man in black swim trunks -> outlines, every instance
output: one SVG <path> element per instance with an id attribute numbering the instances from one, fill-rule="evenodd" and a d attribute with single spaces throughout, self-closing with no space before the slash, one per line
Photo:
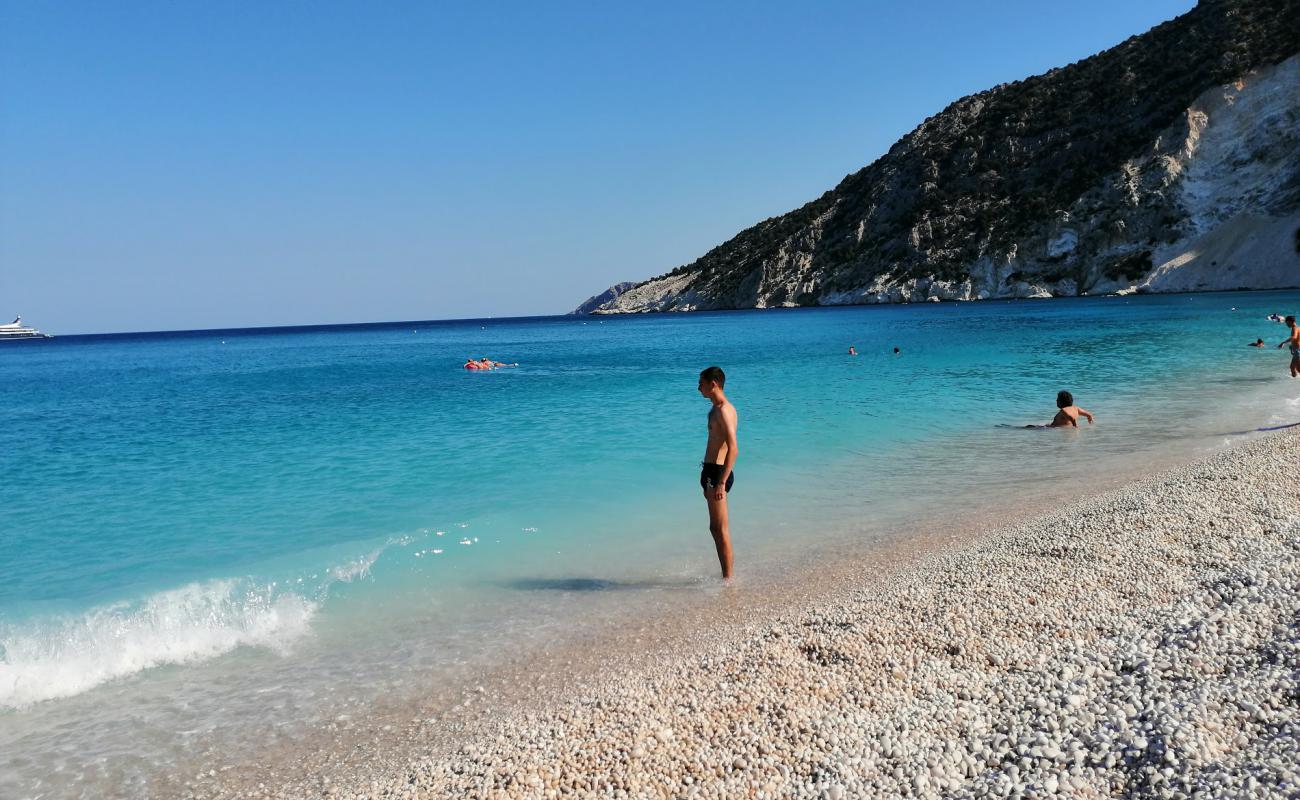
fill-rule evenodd
<path id="1" fill-rule="evenodd" d="M 713 404 L 708 416 L 708 436 L 704 458 L 701 464 L 700 482 L 709 510 L 711 534 L 714 540 L 724 581 L 732 577 L 732 553 L 729 535 L 727 496 L 734 482 L 733 468 L 738 454 L 737 431 L 738 418 L 736 410 L 723 393 L 725 375 L 722 369 L 711 365 L 700 373 L 698 391 Z"/>

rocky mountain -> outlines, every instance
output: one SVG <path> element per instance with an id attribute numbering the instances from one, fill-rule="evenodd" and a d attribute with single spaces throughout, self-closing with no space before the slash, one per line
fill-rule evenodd
<path id="1" fill-rule="evenodd" d="M 590 297 L 569 314 L 576 315 L 584 315 L 589 314 L 617 299 L 623 293 L 637 285 L 635 282 L 622 282 L 613 286 L 601 293 Z"/>
<path id="2" fill-rule="evenodd" d="M 656 278 L 594 298 L 574 313 L 614 313 L 1054 296 L 1139 291 L 1300 287 L 1300 0 L 1202 0 L 1193 10 L 1089 59 L 960 99 L 925 121 L 877 160 L 802 208 L 758 223 L 689 264 Z"/>

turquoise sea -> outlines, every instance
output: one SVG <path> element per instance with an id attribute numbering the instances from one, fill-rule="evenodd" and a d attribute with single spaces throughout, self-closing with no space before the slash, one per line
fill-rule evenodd
<path id="1" fill-rule="evenodd" d="M 150 776 L 305 726 L 384 697 L 454 688 L 594 624 L 615 625 L 637 613 L 670 613 L 676 597 L 706 602 L 717 592 L 717 568 L 697 480 L 709 405 L 695 390 L 698 370 L 716 363 L 728 372 L 727 393 L 740 412 L 740 453 L 731 505 L 739 590 L 753 592 L 826 553 L 865 552 L 927 521 L 997 513 L 1037 497 L 1111 484 L 1112 478 L 1208 453 L 1258 428 L 1300 422 L 1300 381 L 1287 377 L 1283 327 L 1265 316 L 1300 309 L 1300 292 L 1258 292 L 584 318 L 555 317 L 71 337 L 0 344 L 0 385 L 5 386 L 0 455 L 0 797 L 141 794 Z M 1015 426 L 1048 422 L 1062 387 L 1098 418 L 1080 430 L 1026 430 Z M 517 368 L 468 373 L 460 366 L 469 355 L 519 363 Z"/>

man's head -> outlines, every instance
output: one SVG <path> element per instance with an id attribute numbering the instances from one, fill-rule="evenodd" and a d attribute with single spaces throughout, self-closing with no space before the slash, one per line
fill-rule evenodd
<path id="1" fill-rule="evenodd" d="M 1294 326 L 1296 322 L 1296 319 L 1294 315 L 1289 315 L 1285 317 L 1285 323 L 1288 325 Z"/>
<path id="2" fill-rule="evenodd" d="M 722 390 L 725 384 L 725 373 L 719 366 L 710 366 L 700 372 L 698 388 L 701 394 L 706 397 L 710 397 L 715 389 Z"/>
<path id="3" fill-rule="evenodd" d="M 1063 390 L 1058 392 L 1057 401 L 1057 406 L 1062 409 L 1074 405 L 1072 394 L 1068 391 Z"/>

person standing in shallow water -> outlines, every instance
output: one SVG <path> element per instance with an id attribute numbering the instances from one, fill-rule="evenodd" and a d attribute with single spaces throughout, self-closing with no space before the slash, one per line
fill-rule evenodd
<path id="1" fill-rule="evenodd" d="M 1289 325 L 1290 331 L 1289 337 L 1278 345 L 1278 349 L 1289 345 L 1291 357 L 1289 368 L 1292 379 L 1300 375 L 1300 327 L 1297 327 L 1295 315 L 1288 315 L 1285 319 L 1285 324 Z"/>
<path id="2" fill-rule="evenodd" d="M 708 433 L 704 459 L 701 464 L 700 484 L 708 507 L 711 533 L 714 540 L 724 580 L 731 578 L 733 561 L 729 532 L 727 496 L 734 482 L 734 466 L 738 454 L 737 433 L 738 418 L 736 410 L 724 394 L 725 374 L 720 367 L 710 366 L 699 374 L 698 392 L 712 403 L 707 422 Z"/>

